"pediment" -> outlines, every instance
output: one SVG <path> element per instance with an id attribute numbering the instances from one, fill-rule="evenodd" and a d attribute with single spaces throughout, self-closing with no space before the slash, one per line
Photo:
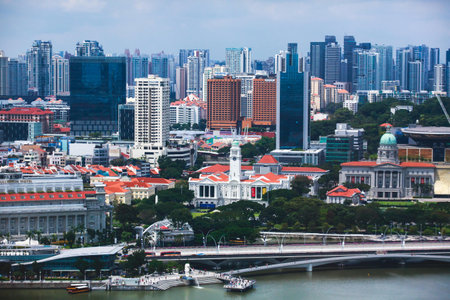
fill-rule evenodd
<path id="1" fill-rule="evenodd" d="M 380 165 L 377 165 L 375 169 L 401 169 L 402 167 L 396 164 L 392 163 L 384 163 Z"/>

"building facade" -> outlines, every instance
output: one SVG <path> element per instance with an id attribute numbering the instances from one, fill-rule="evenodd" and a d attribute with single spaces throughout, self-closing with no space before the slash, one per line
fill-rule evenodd
<path id="1" fill-rule="evenodd" d="M 47 96 L 51 94 L 51 75 L 52 53 L 52 45 L 50 41 L 46 41 L 36 40 L 33 44 L 31 49 L 27 52 L 28 74 L 28 89 L 35 94 L 41 96 Z"/>
<path id="2" fill-rule="evenodd" d="M 276 124 L 276 95 L 277 87 L 276 78 L 255 78 L 253 81 L 252 117 L 252 123 L 256 125 L 261 125 L 268 126 Z"/>

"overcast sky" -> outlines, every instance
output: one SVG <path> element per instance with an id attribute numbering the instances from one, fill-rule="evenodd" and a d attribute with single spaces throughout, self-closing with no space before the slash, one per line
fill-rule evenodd
<path id="1" fill-rule="evenodd" d="M 179 48 L 209 48 L 213 59 L 224 59 L 225 47 L 252 47 L 254 59 L 264 59 L 286 48 L 287 42 L 298 42 L 302 55 L 306 55 L 311 41 L 322 41 L 326 34 L 335 35 L 342 45 L 344 35 L 354 35 L 358 42 L 369 42 L 397 47 L 420 44 L 441 48 L 441 58 L 450 45 L 450 0 L 305 0 L 125 0 L 0 0 L 0 49 L 5 51 L 6 56 L 13 57 L 26 52 L 35 39 L 52 40 L 54 51 L 66 50 L 73 53 L 77 42 L 85 39 L 98 40 L 103 46 L 106 53 L 122 54 L 127 47 L 133 52 L 136 47 L 146 54 L 156 53 L 163 50 L 167 53 L 178 53 Z"/>

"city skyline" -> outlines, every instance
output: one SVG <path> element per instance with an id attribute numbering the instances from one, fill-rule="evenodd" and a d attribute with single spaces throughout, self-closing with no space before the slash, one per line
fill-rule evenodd
<path id="1" fill-rule="evenodd" d="M 450 38 L 448 13 L 450 6 L 448 1 L 436 0 L 427 2 L 418 0 L 408 1 L 360 1 L 348 0 L 337 3 L 333 1 L 278 1 L 254 0 L 241 2 L 235 1 L 207 1 L 195 1 L 196 5 L 186 6 L 180 1 L 171 1 L 160 3 L 139 0 L 131 1 L 109 2 L 102 0 L 80 0 L 58 1 L 47 0 L 37 3 L 25 0 L 13 1 L 1 0 L 0 24 L 9 29 L 0 36 L 2 47 L 7 57 L 14 57 L 25 52 L 36 39 L 52 41 L 54 52 L 61 51 L 75 52 L 76 42 L 87 39 L 98 40 L 108 54 L 123 54 L 125 49 L 139 48 L 145 54 L 157 53 L 163 50 L 167 53 L 178 53 L 178 49 L 189 48 L 201 48 L 210 49 L 212 59 L 225 60 L 225 47 L 252 47 L 254 59 L 264 59 L 277 53 L 288 42 L 298 42 L 302 57 L 309 51 L 309 43 L 313 41 L 321 41 L 325 35 L 336 35 L 338 43 L 343 45 L 343 35 L 353 35 L 358 43 L 368 41 L 374 44 L 391 45 L 395 48 L 411 45 L 425 44 L 431 47 L 448 48 Z M 147 39 L 143 39 L 141 34 L 136 33 L 143 28 L 148 28 Z M 442 60 L 444 51 L 440 51 Z"/>

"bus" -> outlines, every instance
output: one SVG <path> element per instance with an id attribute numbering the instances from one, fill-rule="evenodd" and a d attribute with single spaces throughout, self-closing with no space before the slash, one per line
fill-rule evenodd
<path id="1" fill-rule="evenodd" d="M 163 251 L 165 252 L 161 252 L 160 255 L 161 256 L 181 256 L 181 252 L 179 251 Z"/>
<path id="2" fill-rule="evenodd" d="M 155 252 L 149 251 L 145 251 L 145 254 L 146 258 L 152 257 L 156 256 Z"/>

